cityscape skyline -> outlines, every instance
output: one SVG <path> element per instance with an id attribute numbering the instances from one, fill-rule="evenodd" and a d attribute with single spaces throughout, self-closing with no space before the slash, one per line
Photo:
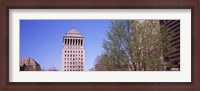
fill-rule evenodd
<path id="1" fill-rule="evenodd" d="M 39 70 L 40 68 L 35 66 L 31 60 L 32 57 L 37 63 L 41 64 L 41 72 L 43 68 L 44 69 L 52 68 L 56 70 L 65 71 L 117 71 L 121 70 L 126 71 L 143 71 L 147 70 L 160 71 L 180 71 L 180 20 L 115 20 L 111 21 L 107 20 L 22 20 L 20 26 L 20 59 L 25 58 L 23 62 L 20 62 L 21 68 L 19 68 L 23 70 L 32 69 L 30 65 Z M 73 27 L 69 28 L 72 24 L 78 25 L 78 28 Z M 68 31 L 65 30 L 65 24 L 69 24 L 68 25 Z M 61 66 L 58 64 L 62 64 Z"/>
<path id="2" fill-rule="evenodd" d="M 22 58 L 31 57 L 35 59 L 40 65 L 42 69 L 45 69 L 55 67 L 60 70 L 61 68 L 60 63 L 61 65 L 61 60 L 63 35 L 65 35 L 71 28 L 75 28 L 85 37 L 85 41 L 86 57 L 85 65 L 86 71 L 93 67 L 96 56 L 100 55 L 103 50 L 102 45 L 103 39 L 106 39 L 106 33 L 109 29 L 109 25 L 110 21 L 108 20 L 20 20 L 20 59 Z"/>

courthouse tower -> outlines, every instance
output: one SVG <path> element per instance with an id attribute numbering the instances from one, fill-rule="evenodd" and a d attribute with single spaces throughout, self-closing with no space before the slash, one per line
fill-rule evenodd
<path id="1" fill-rule="evenodd" d="M 63 42 L 62 57 L 62 61 L 61 70 L 64 71 L 84 71 L 85 57 L 84 39 L 84 37 L 74 28 L 73 28 L 65 34 L 63 38 Z"/>

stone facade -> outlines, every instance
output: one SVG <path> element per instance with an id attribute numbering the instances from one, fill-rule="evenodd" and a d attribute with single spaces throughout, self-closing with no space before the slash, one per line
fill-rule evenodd
<path id="1" fill-rule="evenodd" d="M 40 71 L 41 69 L 40 65 L 32 58 L 28 57 L 26 58 L 20 59 L 20 71 Z"/>
<path id="2" fill-rule="evenodd" d="M 65 34 L 63 38 L 63 42 L 62 57 L 61 71 L 84 71 L 85 65 L 84 67 L 85 63 L 85 54 L 84 41 L 84 37 L 75 29 L 73 28 Z"/>

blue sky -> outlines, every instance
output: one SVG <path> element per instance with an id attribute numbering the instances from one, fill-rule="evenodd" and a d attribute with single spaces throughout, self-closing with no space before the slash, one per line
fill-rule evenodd
<path id="1" fill-rule="evenodd" d="M 60 70 L 61 64 L 61 55 L 63 46 L 62 43 L 62 39 L 64 34 L 74 27 L 75 28 L 85 37 L 84 40 L 84 46 L 86 50 L 86 70 L 87 70 L 93 67 L 96 56 L 100 55 L 103 51 L 102 45 L 103 39 L 106 39 L 106 33 L 109 29 L 110 21 L 108 20 L 20 20 L 20 58 L 30 57 L 34 59 L 39 63 L 41 67 L 46 69 L 48 68 L 55 67 Z"/>

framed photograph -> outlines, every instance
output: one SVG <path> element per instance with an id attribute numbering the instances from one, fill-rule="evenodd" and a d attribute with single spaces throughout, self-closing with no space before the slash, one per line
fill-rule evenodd
<path id="1" fill-rule="evenodd" d="M 198 61 L 199 43 L 198 39 L 199 21 L 199 0 L 169 1 L 131 1 L 127 0 L 123 1 L 119 0 L 113 1 L 82 1 L 78 0 L 72 1 L 69 0 L 65 1 L 1 1 L 1 73 L 2 77 L 1 80 L 2 90 L 23 90 L 27 89 L 40 90 L 50 90 L 54 89 L 59 90 L 124 90 L 161 91 L 159 90 L 173 91 L 177 90 L 182 91 L 199 91 L 199 72 Z"/>

